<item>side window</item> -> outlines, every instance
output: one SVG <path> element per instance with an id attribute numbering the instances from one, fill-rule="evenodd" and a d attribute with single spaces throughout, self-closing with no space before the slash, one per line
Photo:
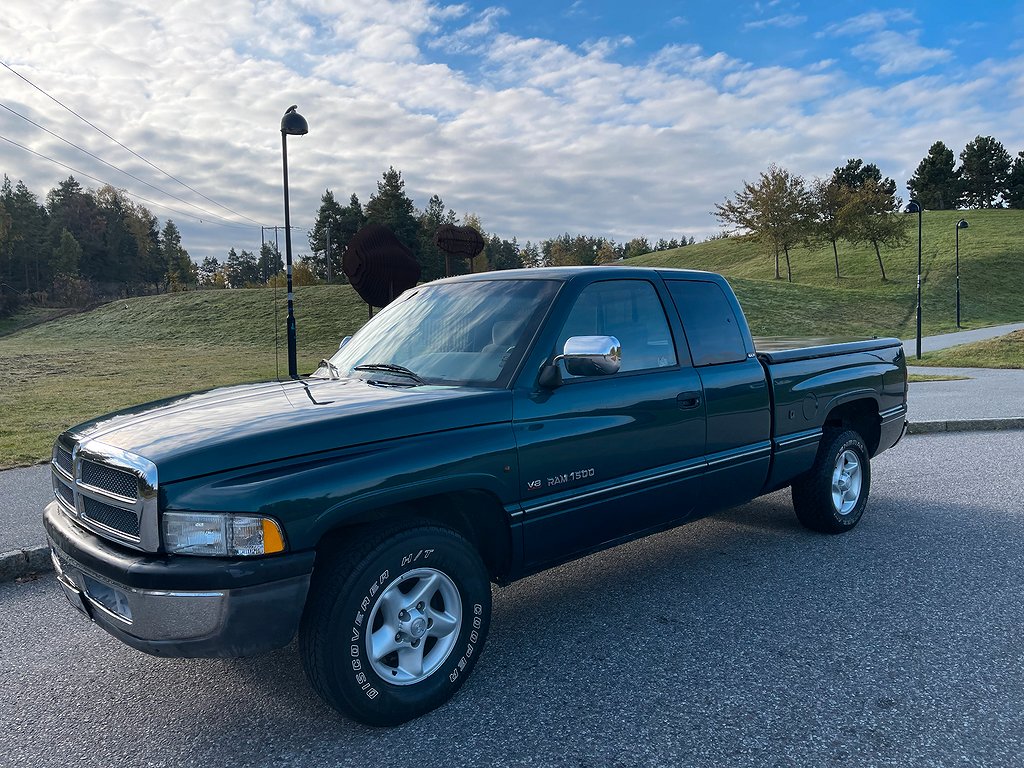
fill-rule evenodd
<path id="1" fill-rule="evenodd" d="M 669 280 L 667 286 L 680 314 L 695 366 L 743 361 L 747 355 L 742 331 L 729 301 L 719 286 L 710 282 Z"/>
<path id="2" fill-rule="evenodd" d="M 676 357 L 672 338 L 662 304 L 653 285 L 645 280 L 611 280 L 591 284 L 581 292 L 559 336 L 557 349 L 560 353 L 567 339 L 574 336 L 604 335 L 617 337 L 622 347 L 621 373 L 676 365 Z M 574 379 L 560 362 L 563 378 Z"/>

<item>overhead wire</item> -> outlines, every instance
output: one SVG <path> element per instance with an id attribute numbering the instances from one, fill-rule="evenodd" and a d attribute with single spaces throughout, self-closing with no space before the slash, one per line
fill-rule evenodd
<path id="1" fill-rule="evenodd" d="M 156 186 L 137 176 L 107 161 L 90 151 L 80 146 L 22 114 L 0 101 L 0 107 L 72 147 L 89 156 L 108 167 L 141 183 L 152 189 L 200 211 L 209 218 L 215 218 L 227 223 L 237 224 L 239 226 L 247 226 L 236 222 L 232 222 L 221 215 L 204 208 L 168 191 Z"/>
<path id="2" fill-rule="evenodd" d="M 103 185 L 109 186 L 116 189 L 115 185 L 46 155 L 31 149 L 5 136 L 0 135 L 0 140 L 4 141 L 31 154 L 60 166 L 74 173 Z M 123 191 L 126 196 L 172 212 L 178 215 L 194 219 L 202 223 L 207 223 L 207 219 L 202 218 L 195 214 L 180 210 L 137 194 Z M 251 225 L 212 220 L 208 222 L 214 225 L 237 229 L 252 230 Z"/>
<path id="3" fill-rule="evenodd" d="M 0 65 L 67 111 L 122 148 L 137 158 L 177 183 L 211 203 L 257 226 L 262 226 L 260 222 L 225 205 L 209 197 L 136 152 L 65 104 L 13 68 L 5 62 L 0 61 Z"/>

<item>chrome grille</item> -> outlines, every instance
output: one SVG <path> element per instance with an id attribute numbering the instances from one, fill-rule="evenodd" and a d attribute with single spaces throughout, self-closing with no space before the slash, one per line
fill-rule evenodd
<path id="1" fill-rule="evenodd" d="M 72 456 L 70 451 L 67 450 L 60 446 L 58 446 L 55 453 L 55 462 L 67 475 L 72 477 L 74 476 Z"/>
<path id="2" fill-rule="evenodd" d="M 160 546 L 157 511 L 157 470 L 152 461 L 96 440 L 84 440 L 77 445 L 68 435 L 62 435 L 54 447 L 51 463 L 54 493 L 62 510 L 80 525 L 99 536 L 142 551 L 157 552 Z"/>
<path id="3" fill-rule="evenodd" d="M 105 527 L 138 539 L 140 531 L 139 520 L 135 512 L 111 505 L 88 496 L 83 496 L 83 517 Z"/>
<path id="4" fill-rule="evenodd" d="M 81 461 L 81 482 L 86 485 L 130 499 L 138 499 L 138 489 L 139 481 L 137 475 L 90 461 Z"/>

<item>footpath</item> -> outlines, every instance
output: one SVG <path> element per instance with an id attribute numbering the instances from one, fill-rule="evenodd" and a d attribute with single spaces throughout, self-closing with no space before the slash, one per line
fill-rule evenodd
<path id="1" fill-rule="evenodd" d="M 952 431 L 1024 429 L 1024 370 L 914 367 L 916 340 L 903 341 L 911 373 L 962 376 L 963 380 L 913 383 L 909 386 L 909 434 Z M 30 467 L 0 471 L 0 583 L 52 568 L 41 521 L 41 510 L 53 497 L 49 465 L 43 464 Z M 931 351 L 1002 335 L 1024 328 L 1024 323 L 1013 324 L 922 338 L 922 351 Z"/>

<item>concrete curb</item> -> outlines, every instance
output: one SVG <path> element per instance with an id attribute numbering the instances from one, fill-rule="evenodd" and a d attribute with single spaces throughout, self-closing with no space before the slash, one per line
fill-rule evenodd
<path id="1" fill-rule="evenodd" d="M 1009 418 L 954 420 L 926 421 L 909 422 L 907 434 L 928 434 L 950 432 L 1012 430 L 1024 430 L 1024 417 Z M 29 575 L 52 571 L 53 567 L 47 546 L 16 550 L 0 554 L 0 583 L 12 581 Z"/>
<path id="2" fill-rule="evenodd" d="M 48 546 L 41 546 L 32 548 L 16 550 L 0 554 L 0 583 L 11 581 L 34 574 L 54 570 Z"/>
<path id="3" fill-rule="evenodd" d="M 925 434 L 943 432 L 1014 430 L 1024 429 L 1024 417 L 953 420 L 923 421 L 910 422 L 908 426 L 908 434 Z"/>

